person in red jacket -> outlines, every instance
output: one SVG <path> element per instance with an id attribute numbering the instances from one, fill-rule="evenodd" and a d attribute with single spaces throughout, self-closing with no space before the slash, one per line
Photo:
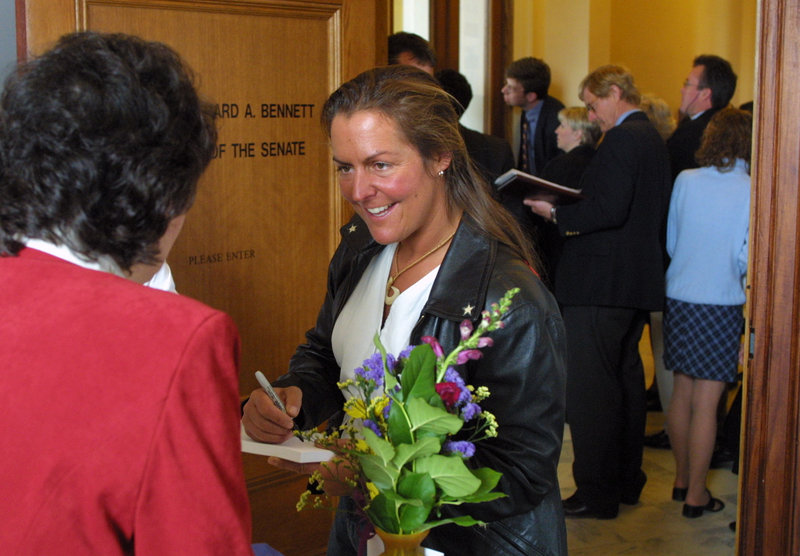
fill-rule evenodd
<path id="1" fill-rule="evenodd" d="M 241 461 L 237 377 L 239 337 L 231 318 L 187 297 L 142 286 L 160 268 L 178 234 L 195 196 L 198 179 L 211 159 L 216 139 L 212 108 L 197 96 L 189 70 L 170 47 L 129 36 L 88 32 L 66 35 L 49 51 L 18 69 L 10 78 L 0 100 L 0 340 L 3 456 L 0 460 L 0 554 L 252 554 L 250 514 Z"/>

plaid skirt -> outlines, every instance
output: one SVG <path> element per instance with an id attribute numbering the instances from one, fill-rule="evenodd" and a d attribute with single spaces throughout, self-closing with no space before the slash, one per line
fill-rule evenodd
<path id="1" fill-rule="evenodd" d="M 738 359 L 740 342 L 743 331 L 743 310 L 741 305 L 726 306 L 722 305 L 694 304 L 667 298 L 663 321 L 664 349 L 664 364 L 667 369 L 685 374 L 696 378 L 726 382 L 735 382 L 738 370 Z"/>

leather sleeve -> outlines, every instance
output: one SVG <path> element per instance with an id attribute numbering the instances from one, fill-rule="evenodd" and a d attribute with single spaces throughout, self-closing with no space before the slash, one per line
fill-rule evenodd
<path id="1" fill-rule="evenodd" d="M 492 502 L 475 505 L 466 504 L 447 509 L 454 514 L 468 514 L 487 522 L 531 510 L 549 493 L 558 488 L 557 467 L 561 449 L 565 414 L 565 393 L 566 349 L 563 323 L 555 301 L 539 280 L 521 263 L 513 263 L 513 271 L 509 273 L 505 263 L 499 262 L 488 291 L 487 304 L 495 302 L 511 287 L 518 286 L 522 288 L 504 319 L 505 327 L 490 333 L 495 345 L 482 349 L 483 357 L 458 368 L 469 385 L 488 387 L 492 395 L 481 404 L 483 409 L 494 414 L 499 424 L 498 437 L 478 442 L 476 453 L 469 463 L 476 467 L 489 467 L 504 474 L 498 487 L 510 496 Z M 428 330 L 439 337 L 445 349 L 451 348 L 459 341 L 458 322 L 431 319 L 438 323 L 437 330 Z"/>

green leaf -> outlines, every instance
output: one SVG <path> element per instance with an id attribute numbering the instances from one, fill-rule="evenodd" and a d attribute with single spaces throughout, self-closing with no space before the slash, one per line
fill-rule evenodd
<path id="1" fill-rule="evenodd" d="M 380 340 L 380 335 L 377 331 L 372 341 L 380 353 L 382 358 L 384 373 L 384 377 L 385 391 L 391 391 L 397 383 L 396 377 L 390 373 L 387 364 L 387 353 L 385 348 Z"/>
<path id="2" fill-rule="evenodd" d="M 474 503 L 485 502 L 508 496 L 502 492 L 492 492 L 503 474 L 486 467 L 475 469 L 470 469 L 473 475 L 482 482 L 474 494 L 459 497 L 441 496 L 439 502 L 443 504 L 458 505 L 464 503 Z"/>
<path id="3" fill-rule="evenodd" d="M 417 459 L 415 463 L 417 473 L 428 473 L 431 477 L 447 496 L 459 498 L 474 494 L 481 486 L 481 480 L 474 476 L 470 469 L 466 467 L 462 458 L 457 455 L 447 456 L 433 455 L 428 457 Z"/>
<path id="4" fill-rule="evenodd" d="M 450 518 L 445 518 L 440 520 L 430 521 L 427 522 L 415 532 L 423 531 L 446 524 L 452 523 L 457 525 L 466 527 L 476 525 L 485 525 L 485 523 L 466 515 L 461 516 L 457 516 Z"/>
<path id="5" fill-rule="evenodd" d="M 400 533 L 400 528 L 396 513 L 396 505 L 394 501 L 389 499 L 385 494 L 381 493 L 376 496 L 370 503 L 369 507 L 365 509 L 365 512 L 372 523 L 377 527 L 387 532 L 394 533 Z"/>
<path id="6" fill-rule="evenodd" d="M 502 492 L 490 492 L 488 493 L 477 493 L 472 495 L 465 496 L 459 499 L 453 499 L 452 501 L 449 499 L 443 498 L 439 501 L 444 504 L 458 505 L 464 503 L 474 503 L 487 502 L 508 496 Z"/>
<path id="7" fill-rule="evenodd" d="M 406 532 L 418 530 L 427 519 L 434 505 L 436 494 L 436 486 L 431 477 L 426 474 L 408 472 L 403 474 L 398 482 L 397 493 L 407 501 L 400 505 L 399 518 L 401 529 Z"/>
<path id="8" fill-rule="evenodd" d="M 393 491 L 400 473 L 400 470 L 391 463 L 383 462 L 379 457 L 372 455 L 359 455 L 358 458 L 365 476 L 374 483 L 377 488 L 382 491 Z"/>
<path id="9" fill-rule="evenodd" d="M 409 419 L 406 413 L 404 413 L 404 405 L 396 400 L 392 404 L 389 413 L 387 424 L 388 435 L 391 439 L 394 445 L 407 444 L 412 444 L 414 440 Z"/>
<path id="10" fill-rule="evenodd" d="M 372 430 L 367 427 L 363 427 L 362 433 L 366 442 L 372 451 L 385 463 L 390 462 L 395 456 L 395 450 L 391 443 L 377 436 Z"/>
<path id="11" fill-rule="evenodd" d="M 481 481 L 481 486 L 477 489 L 476 494 L 483 493 L 487 493 L 494 489 L 502 476 L 503 474 L 487 467 L 483 467 L 476 469 L 471 469 L 472 474 Z"/>
<path id="12" fill-rule="evenodd" d="M 400 378 L 405 401 L 415 397 L 421 397 L 424 399 L 428 399 L 437 394 L 435 390 L 435 368 L 436 358 L 430 345 L 426 344 L 420 344 L 413 349 L 404 367 Z"/>
<path id="13" fill-rule="evenodd" d="M 409 417 L 411 421 L 412 431 L 422 430 L 442 435 L 449 434 L 454 434 L 460 430 L 463 425 L 463 421 L 459 417 L 448 412 L 442 408 L 434 407 L 424 400 L 419 398 L 412 398 L 406 405 Z"/>
<path id="14" fill-rule="evenodd" d="M 441 440 L 437 437 L 433 437 L 420 438 L 413 444 L 401 444 L 397 446 L 395 455 L 393 462 L 397 467 L 402 467 L 407 463 L 417 458 L 439 453 L 441 449 Z"/>

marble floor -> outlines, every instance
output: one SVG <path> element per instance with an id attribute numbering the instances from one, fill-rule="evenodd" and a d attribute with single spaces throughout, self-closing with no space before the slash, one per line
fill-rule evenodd
<path id="1" fill-rule="evenodd" d="M 733 556 L 735 552 L 735 536 L 728 524 L 736 519 L 736 510 L 738 475 L 732 474 L 730 467 L 710 470 L 708 485 L 714 496 L 724 501 L 726 506 L 720 513 L 707 513 L 696 519 L 685 518 L 681 515 L 682 503 L 670 500 L 674 473 L 674 463 L 671 450 L 645 448 L 643 468 L 649 478 L 643 490 L 639 503 L 634 506 L 621 505 L 618 517 L 612 520 L 580 519 L 567 519 L 568 547 L 570 556 L 656 555 L 705 556 Z M 563 498 L 570 496 L 575 489 L 571 474 L 572 452 L 571 440 L 567 428 L 559 466 L 559 479 Z M 648 416 L 648 434 L 660 430 L 663 417 L 660 412 L 650 412 Z"/>
<path id="2" fill-rule="evenodd" d="M 621 505 L 618 517 L 612 520 L 580 519 L 567 519 L 569 556 L 664 555 L 697 556 L 735 556 L 736 534 L 729 529 L 729 523 L 737 518 L 736 511 L 738 475 L 732 473 L 729 467 L 710 470 L 708 484 L 711 492 L 725 503 L 725 507 L 720 513 L 707 513 L 696 519 L 685 518 L 681 515 L 682 503 L 670 500 L 674 475 L 674 461 L 671 451 L 645 447 L 643 467 L 648 479 L 638 504 L 633 506 Z M 567 426 L 559 466 L 559 479 L 563 498 L 569 497 L 575 490 L 571 469 L 573 459 L 571 437 Z M 651 410 L 648 414 L 647 435 L 663 429 L 663 412 Z M 642 354 L 649 383 L 652 379 L 650 354 L 643 349 Z"/>

